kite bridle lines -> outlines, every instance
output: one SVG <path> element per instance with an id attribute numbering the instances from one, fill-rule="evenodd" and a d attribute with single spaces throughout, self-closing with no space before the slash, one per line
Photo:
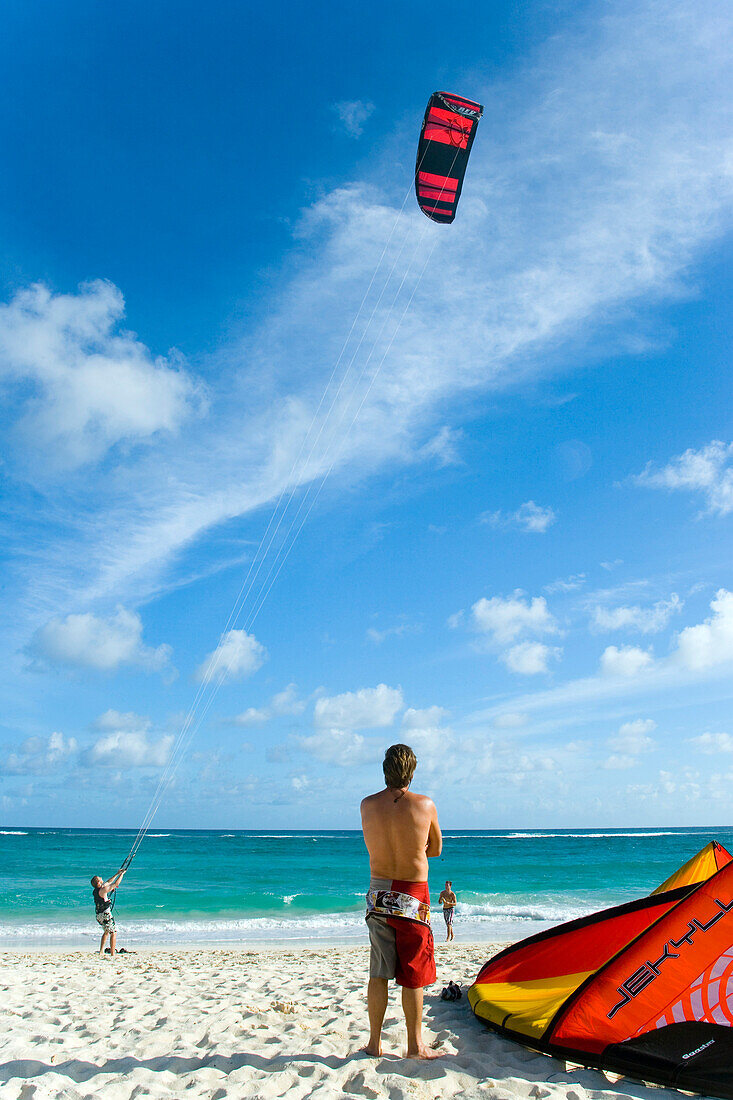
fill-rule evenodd
<path id="1" fill-rule="evenodd" d="M 351 354 L 304 461 L 303 456 L 336 378 L 338 370 L 391 243 L 413 188 L 411 183 L 399 210 L 307 430 L 252 559 L 229 615 L 216 650 L 207 663 L 197 690 L 159 778 L 156 790 L 122 867 L 126 871 L 134 858 L 175 775 L 188 746 L 204 721 L 217 694 L 232 668 L 233 657 L 224 663 L 222 642 L 235 627 L 248 600 L 251 604 L 243 628 L 246 633 L 253 625 L 340 457 L 409 310 L 437 243 L 435 238 L 395 327 L 360 399 L 358 394 L 375 351 L 397 307 L 397 303 L 428 230 L 428 222 L 420 234 L 378 333 L 358 374 L 355 384 L 343 403 L 330 438 L 326 439 L 322 462 L 329 463 L 319 481 L 315 478 L 309 481 L 254 597 L 250 598 L 300 485 L 300 478 L 308 469 L 325 430 L 332 418 L 337 404 L 410 236 L 409 225 L 354 350 Z M 329 453 L 352 406 L 352 397 L 359 402 L 329 462 Z M 456 149 L 451 170 L 459 153 Z"/>

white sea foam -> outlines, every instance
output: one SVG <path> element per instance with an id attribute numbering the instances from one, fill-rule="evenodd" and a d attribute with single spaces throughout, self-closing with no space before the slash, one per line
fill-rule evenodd
<path id="1" fill-rule="evenodd" d="M 593 911 L 593 909 L 581 904 L 526 904 L 511 904 L 461 903 L 458 911 L 462 917 L 484 923 L 495 921 L 513 921 L 526 922 L 537 921 L 559 923 L 579 918 Z"/>
<path id="2" fill-rule="evenodd" d="M 153 834 L 149 833 L 145 835 L 149 838 L 159 838 L 168 837 L 172 834 L 168 833 Z"/>
<path id="3" fill-rule="evenodd" d="M 456 839 L 479 840 L 491 839 L 510 840 L 520 840 L 528 839 L 532 840 L 552 838 L 567 839 L 617 839 L 697 835 L 693 832 L 670 830 L 666 831 L 635 831 L 613 832 L 581 832 L 577 833 L 559 832 L 518 832 L 494 834 L 489 833 L 457 834 L 443 833 L 443 839 Z"/>
<path id="4" fill-rule="evenodd" d="M 0 830 L 0 835 L 24 835 L 22 836 L 28 835 L 27 831 L 13 830 Z"/>
<path id="5" fill-rule="evenodd" d="M 308 915 L 173 920 L 164 918 L 125 919 L 124 912 L 116 914 L 121 936 L 125 942 L 141 945 L 226 942 L 251 943 L 357 941 L 364 939 L 364 912 L 361 906 L 356 910 Z M 575 903 L 541 904 L 529 900 L 492 898 L 459 905 L 455 919 L 463 937 L 489 941 L 516 940 L 552 925 L 584 915 L 596 907 Z M 25 941 L 36 943 L 84 943 L 97 937 L 96 925 L 91 921 L 28 923 L 5 923 L 0 926 L 0 946 L 11 947 Z M 434 925 L 440 928 L 440 909 L 434 911 Z M 282 899 L 287 905 L 298 895 L 288 895 Z"/>

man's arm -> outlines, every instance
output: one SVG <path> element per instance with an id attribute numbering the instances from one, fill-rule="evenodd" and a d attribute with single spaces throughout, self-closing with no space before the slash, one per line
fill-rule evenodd
<path id="1" fill-rule="evenodd" d="M 442 851 L 442 833 L 438 821 L 436 806 L 431 802 L 431 814 L 428 838 L 426 849 L 426 854 L 428 858 L 432 858 L 440 856 Z"/>
<path id="2" fill-rule="evenodd" d="M 117 874 L 104 883 L 100 889 L 100 892 L 107 892 L 115 889 L 118 887 L 125 872 L 124 870 L 119 870 Z"/>

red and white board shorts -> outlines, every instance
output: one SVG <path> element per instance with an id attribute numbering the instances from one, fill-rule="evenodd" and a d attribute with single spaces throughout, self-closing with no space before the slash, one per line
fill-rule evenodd
<path id="1" fill-rule="evenodd" d="M 433 936 L 430 926 L 423 922 L 400 917 L 389 917 L 371 912 L 367 919 L 371 944 L 370 965 L 370 977 L 396 980 L 397 984 L 409 988 L 418 988 L 430 985 L 436 980 Z M 398 880 L 372 879 L 369 889 L 392 890 L 407 894 L 429 904 L 428 882 L 413 882 Z"/>

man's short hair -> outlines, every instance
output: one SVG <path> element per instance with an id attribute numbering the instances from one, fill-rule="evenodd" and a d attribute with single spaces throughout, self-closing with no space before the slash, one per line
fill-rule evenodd
<path id="1" fill-rule="evenodd" d="M 412 780 L 417 764 L 417 759 L 412 749 L 404 744 L 397 744 L 389 747 L 386 751 L 383 764 L 383 768 L 386 786 L 394 789 L 408 786 Z"/>

